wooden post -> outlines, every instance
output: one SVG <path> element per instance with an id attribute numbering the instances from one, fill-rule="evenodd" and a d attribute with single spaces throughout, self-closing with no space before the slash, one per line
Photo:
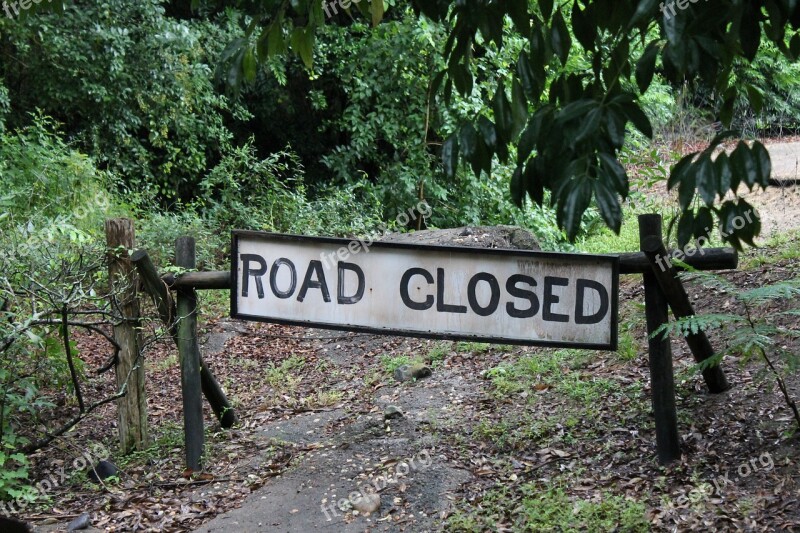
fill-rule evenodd
<path id="1" fill-rule="evenodd" d="M 657 451 L 658 459 L 661 464 L 667 464 L 680 458 L 681 454 L 678 430 L 672 357 L 669 336 L 663 335 L 652 338 L 653 332 L 668 321 L 668 310 L 666 298 L 656 279 L 654 272 L 644 272 L 645 309 L 647 323 L 652 401 L 655 420 Z M 662 228 L 661 215 L 639 215 L 640 243 L 643 247 L 646 239 L 656 236 L 661 240 Z"/>
<path id="2" fill-rule="evenodd" d="M 131 256 L 131 260 L 137 269 L 146 291 L 152 296 L 162 322 L 167 326 L 177 346 L 178 338 L 175 321 L 177 314 L 176 306 L 165 283 L 159 276 L 146 251 L 137 249 Z M 229 429 L 236 423 L 237 417 L 224 392 L 207 365 L 201 355 L 200 359 L 202 391 L 219 421 L 222 428 Z M 182 289 L 195 287 L 181 285 Z M 229 280 L 229 273 L 225 272 Z"/>
<path id="3" fill-rule="evenodd" d="M 180 357 L 185 439 L 186 463 L 188 468 L 194 471 L 200 471 L 204 445 L 204 437 L 201 386 L 200 352 L 197 337 L 197 325 L 196 321 L 197 299 L 196 290 L 188 288 L 177 290 L 177 340 Z M 176 266 L 193 270 L 196 266 L 195 242 L 192 237 L 182 237 L 176 240 Z"/>
<path id="4" fill-rule="evenodd" d="M 695 314 L 687 293 L 674 268 L 660 235 L 647 235 L 641 242 L 643 250 L 651 263 L 652 272 L 676 318 L 686 318 Z M 694 357 L 695 361 L 702 362 L 714 356 L 714 350 L 705 332 L 700 331 L 687 335 L 685 339 Z M 716 394 L 728 390 L 730 386 L 721 367 L 717 364 L 703 369 L 702 374 L 710 392 Z"/>
<path id="5" fill-rule="evenodd" d="M 123 454 L 146 448 L 148 439 L 147 411 L 145 385 L 145 366 L 140 354 L 141 348 L 140 319 L 136 285 L 136 275 L 127 252 L 135 247 L 135 235 L 133 222 L 129 219 L 110 219 L 105 222 L 106 239 L 109 250 L 109 279 L 112 304 L 122 315 L 122 320 L 113 326 L 114 340 L 121 346 L 115 368 L 117 391 L 125 389 L 126 394 L 117 401 L 118 413 L 118 430 L 121 450 Z"/>

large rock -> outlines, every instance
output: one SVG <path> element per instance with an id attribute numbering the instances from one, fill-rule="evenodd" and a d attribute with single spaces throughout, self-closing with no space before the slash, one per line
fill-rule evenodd
<path id="1" fill-rule="evenodd" d="M 382 238 L 381 241 L 434 245 L 462 246 L 484 248 L 499 248 L 529 250 L 539 250 L 540 246 L 535 236 L 529 230 L 516 226 L 499 225 L 501 226 L 469 226 L 457 228 L 418 231 L 409 233 L 395 233 L 389 234 Z"/>

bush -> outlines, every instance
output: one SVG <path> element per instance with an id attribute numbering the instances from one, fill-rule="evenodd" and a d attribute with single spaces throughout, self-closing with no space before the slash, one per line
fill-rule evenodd
<path id="1" fill-rule="evenodd" d="M 87 229 L 102 227 L 102 221 L 112 204 L 110 195 L 105 191 L 105 185 L 110 181 L 108 175 L 98 171 L 91 159 L 68 147 L 60 137 L 56 123 L 50 117 L 35 115 L 31 125 L 15 132 L 0 133 L 0 225 L 22 224 L 33 218 L 42 219 L 54 219 L 60 216 L 69 216 L 73 223 Z"/>

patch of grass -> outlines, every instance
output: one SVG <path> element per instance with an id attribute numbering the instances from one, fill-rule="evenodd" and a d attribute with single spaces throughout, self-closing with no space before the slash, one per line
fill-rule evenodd
<path id="1" fill-rule="evenodd" d="M 176 422 L 166 421 L 159 426 L 151 429 L 151 434 L 152 440 L 150 444 L 146 449 L 139 451 L 134 451 L 126 455 L 118 457 L 114 461 L 119 468 L 123 470 L 130 465 L 139 464 L 148 464 L 154 461 L 160 461 L 170 456 L 174 449 L 183 450 L 184 442 L 184 431 L 182 425 Z"/>
<path id="2" fill-rule="evenodd" d="M 748 253 L 743 255 L 740 260 L 740 269 L 745 270 L 775 263 L 785 260 L 796 260 L 800 259 L 800 230 L 788 230 L 790 231 L 777 232 L 773 235 L 759 248 L 750 250 Z"/>
<path id="3" fill-rule="evenodd" d="M 615 392 L 619 391 L 619 385 L 615 382 L 608 379 L 591 377 L 588 379 L 583 379 L 586 377 L 577 373 L 569 373 L 564 379 L 557 382 L 556 386 L 556 390 L 561 393 L 584 405 L 592 406 L 597 402 Z"/>
<path id="4" fill-rule="evenodd" d="M 450 343 L 446 342 L 437 342 L 428 352 L 426 358 L 429 363 L 433 365 L 442 362 L 450 351 L 451 347 Z"/>
<path id="5" fill-rule="evenodd" d="M 619 384 L 612 380 L 594 377 L 578 370 L 586 367 L 593 353 L 585 350 L 564 350 L 546 351 L 523 357 L 512 363 L 504 363 L 487 371 L 486 376 L 491 382 L 493 395 L 497 398 L 502 398 L 541 388 L 552 388 L 557 392 L 585 405 L 592 405 L 603 398 L 620 391 Z"/>
<path id="6" fill-rule="evenodd" d="M 381 363 L 388 374 L 393 375 L 396 369 L 406 365 L 421 364 L 423 363 L 422 359 L 418 357 L 411 357 L 406 355 L 394 356 L 385 355 L 381 357 Z"/>
<path id="7" fill-rule="evenodd" d="M 543 445 L 545 439 L 554 432 L 561 418 L 549 417 L 541 420 L 535 419 L 528 415 L 522 415 L 515 413 L 499 420 L 495 419 L 488 419 L 482 420 L 473 427 L 472 433 L 473 437 L 492 443 L 499 450 L 513 450 L 529 448 L 534 443 Z"/>
<path id="8" fill-rule="evenodd" d="M 489 351 L 492 347 L 492 345 L 487 343 L 473 342 L 467 342 L 461 341 L 461 342 L 456 343 L 455 351 L 459 352 L 478 353 L 483 353 Z"/>
<path id="9" fill-rule="evenodd" d="M 517 488 L 498 487 L 487 491 L 479 508 L 459 510 L 450 517 L 447 523 L 447 530 L 477 532 L 497 529 L 502 525 L 515 531 L 589 531 L 644 532 L 649 531 L 649 524 L 645 515 L 646 509 L 643 503 L 606 493 L 602 495 L 600 501 L 588 501 L 570 498 L 561 487 L 543 487 L 530 482 Z M 509 505 L 509 502 L 517 502 L 519 494 L 514 493 L 520 492 L 522 497 L 520 505 Z"/>
<path id="10" fill-rule="evenodd" d="M 230 291 L 223 289 L 217 289 L 213 290 L 208 290 L 198 291 L 198 306 L 199 314 L 204 318 L 217 318 L 230 315 Z"/>
<path id="11" fill-rule="evenodd" d="M 334 405 L 340 402 L 343 396 L 342 391 L 325 391 L 319 390 L 315 395 L 310 398 L 310 407 L 326 407 Z"/>
<path id="12" fill-rule="evenodd" d="M 150 363 L 150 370 L 156 372 L 162 372 L 174 367 L 178 366 L 178 357 L 177 353 L 171 352 L 168 356 L 162 359 Z"/>
<path id="13" fill-rule="evenodd" d="M 277 391 L 294 392 L 302 378 L 296 375 L 299 371 L 303 369 L 306 363 L 304 359 L 293 355 L 277 365 L 271 363 L 265 370 L 267 384 Z"/>
<path id="14" fill-rule="evenodd" d="M 381 372 L 371 369 L 364 374 L 363 379 L 364 385 L 368 387 L 372 387 L 381 381 L 382 377 Z"/>

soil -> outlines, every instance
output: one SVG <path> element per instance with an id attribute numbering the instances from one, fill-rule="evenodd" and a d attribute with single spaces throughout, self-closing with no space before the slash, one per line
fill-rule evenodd
<path id="1" fill-rule="evenodd" d="M 150 421 L 157 437 L 157 448 L 132 460 L 114 457 L 123 472 L 119 481 L 102 486 L 87 484 L 81 471 L 48 492 L 52 504 L 23 513 L 42 531 L 63 531 L 70 519 L 88 511 L 94 531 L 434 531 L 454 528 L 453 516 L 467 516 L 479 509 L 494 513 L 493 530 L 516 531 L 514 510 L 522 506 L 525 490 L 545 491 L 560 485 L 571 501 L 601 501 L 611 493 L 645 503 L 649 526 L 656 531 L 764 531 L 800 529 L 800 483 L 797 440 L 786 435 L 793 422 L 780 394 L 759 373 L 764 365 L 727 356 L 722 364 L 733 387 L 726 393 L 709 395 L 684 343 L 673 338 L 682 460 L 665 468 L 656 461 L 644 324 L 640 305 L 643 295 L 640 276 L 625 276 L 620 285 L 622 310 L 636 343 L 630 360 L 609 352 L 591 352 L 561 361 L 558 373 L 572 379 L 568 395 L 556 376 L 538 374 L 527 389 L 503 393 L 490 372 L 525 358 L 550 357 L 545 349 L 480 345 L 327 331 L 213 318 L 205 320 L 204 356 L 233 401 L 241 424 L 231 431 L 220 430 L 206 406 L 207 439 L 204 474 L 182 471 L 180 381 L 173 348 L 166 340 L 153 345 L 148 355 Z M 114 447 L 114 410 L 111 406 L 34 458 L 38 480 L 71 461 L 93 441 Z M 535 240 L 513 228 L 466 228 L 393 237 L 402 241 L 536 249 Z M 768 236 L 800 227 L 800 194 L 795 186 L 750 193 Z M 744 258 L 769 258 L 769 266 L 721 273 L 740 290 L 797 277 L 798 264 L 777 258 L 778 250 L 749 251 Z M 688 290 L 699 312 L 737 312 L 730 292 L 708 290 L 693 281 Z M 424 360 L 434 370 L 429 378 L 400 383 L 393 380 L 390 364 L 403 358 Z M 100 366 L 107 357 L 96 338 L 79 339 L 88 369 Z M 380 508 L 366 515 L 351 504 L 370 487 L 379 487 Z M 110 379 L 93 379 L 91 394 L 109 393 Z M 599 397 L 578 396 L 600 382 L 611 391 Z M 792 151 L 782 147 L 776 168 L 791 168 Z M 790 374 L 787 383 L 795 398 L 800 392 L 800 379 Z M 771 305 L 760 307 L 759 313 L 774 313 L 790 308 Z M 499 504 L 489 496 L 500 489 L 505 496 Z M 713 346 L 724 346 L 727 339 L 712 335 Z M 699 499 L 693 496 L 711 486 L 716 488 Z M 796 340 L 785 339 L 788 348 L 797 350 Z"/>

